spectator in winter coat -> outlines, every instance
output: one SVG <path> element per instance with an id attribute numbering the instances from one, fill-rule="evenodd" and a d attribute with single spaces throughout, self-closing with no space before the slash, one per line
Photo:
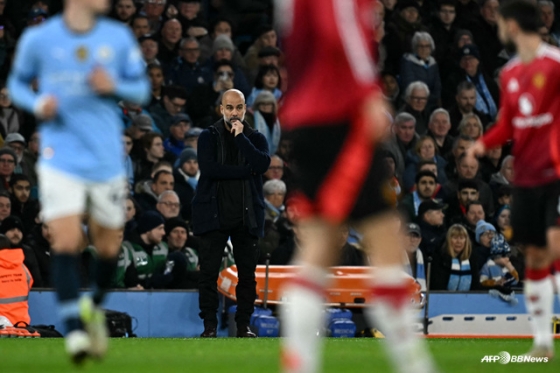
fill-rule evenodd
<path id="1" fill-rule="evenodd" d="M 402 57 L 400 74 L 401 84 L 401 89 L 404 90 L 412 83 L 416 81 L 420 81 L 424 83 L 428 86 L 430 93 L 428 100 L 427 106 L 431 108 L 441 105 L 441 82 L 437 62 L 432 56 L 435 49 L 435 45 L 433 40 L 429 33 L 425 32 L 416 32 L 412 40 L 412 53 L 407 53 Z"/>

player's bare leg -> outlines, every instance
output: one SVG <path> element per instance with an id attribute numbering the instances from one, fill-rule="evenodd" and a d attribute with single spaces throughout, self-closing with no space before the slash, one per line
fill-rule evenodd
<path id="1" fill-rule="evenodd" d="M 430 372 L 434 371 L 432 360 L 423 340 L 417 337 L 412 329 L 414 311 L 411 306 L 412 289 L 403 269 L 402 264 L 404 241 L 400 228 L 400 222 L 395 213 L 391 212 L 368 219 L 362 223 L 360 231 L 364 234 L 363 242 L 369 253 L 374 269 L 373 285 L 372 290 L 374 296 L 372 304 L 366 313 L 371 320 L 386 336 L 386 347 L 391 361 L 397 372 Z"/>
<path id="2" fill-rule="evenodd" d="M 79 292 L 80 278 L 78 270 L 79 258 L 79 248 L 83 238 L 83 232 L 81 228 L 81 216 L 75 215 L 49 220 L 48 224 L 51 235 L 51 245 L 53 252 L 51 261 L 53 282 L 58 298 L 60 315 L 65 325 L 66 331 L 65 346 L 67 352 L 75 363 L 80 363 L 88 356 L 91 343 L 89 337 L 82 329 L 79 308 Z"/>
<path id="3" fill-rule="evenodd" d="M 335 264 L 340 253 L 334 248 L 339 227 L 316 218 L 301 221 L 296 229 L 301 229 L 302 249 L 297 255 L 293 264 L 303 266 L 293 282 L 283 290 L 290 303 L 281 308 L 281 317 L 283 324 L 283 333 L 285 337 L 282 341 L 282 370 L 286 373 L 313 373 L 319 371 L 322 345 L 322 339 L 318 337 L 318 333 L 323 327 L 325 322 L 323 308 L 324 298 L 323 291 L 326 285 L 326 268 Z"/>
<path id="4" fill-rule="evenodd" d="M 100 307 L 105 297 L 106 292 L 110 285 L 117 263 L 117 258 L 123 233 L 121 229 L 113 229 L 102 226 L 92 218 L 89 225 L 91 236 L 93 243 L 97 250 L 98 255 L 93 272 L 93 298 L 85 297 L 80 301 L 80 311 L 82 320 L 91 340 L 90 354 L 97 359 L 102 358 L 106 353 L 108 345 L 108 332 L 106 327 L 104 311 Z"/>
<path id="5" fill-rule="evenodd" d="M 550 268 L 552 261 L 552 254 L 550 248 L 541 248 L 534 246 L 527 246 L 526 251 L 526 277 L 524 287 L 524 291 L 527 310 L 531 318 L 530 322 L 533 333 L 533 349 L 527 354 L 537 357 L 547 357 L 551 358 L 553 354 L 553 335 L 551 329 L 551 321 L 552 317 L 554 296 L 553 279 L 550 275 Z"/>

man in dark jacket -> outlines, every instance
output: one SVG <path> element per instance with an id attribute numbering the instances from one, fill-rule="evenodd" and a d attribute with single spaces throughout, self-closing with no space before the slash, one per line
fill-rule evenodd
<path id="1" fill-rule="evenodd" d="M 422 234 L 422 239 L 420 247 L 425 256 L 432 256 L 436 250 L 440 250 L 445 239 L 446 231 L 444 220 L 445 215 L 442 210 L 446 208 L 446 206 L 433 200 L 429 200 L 421 203 L 418 212 L 418 219 Z"/>
<path id="2" fill-rule="evenodd" d="M 270 162 L 267 141 L 263 135 L 251 129 L 244 121 L 246 110 L 245 98 L 240 91 L 233 89 L 223 93 L 220 109 L 223 118 L 202 132 L 198 141 L 198 159 L 201 172 L 192 204 L 193 212 L 192 219 L 193 233 L 201 237 L 202 247 L 199 253 L 200 272 L 199 291 L 200 316 L 204 321 L 204 331 L 200 337 L 216 337 L 218 304 L 217 283 L 223 252 L 229 237 L 232 241 L 239 279 L 236 291 L 238 305 L 235 319 L 238 337 L 256 337 L 249 329 L 250 317 L 254 310 L 254 303 L 256 296 L 255 272 L 258 256 L 257 246 L 258 238 L 264 236 L 264 202 L 262 176 L 268 169 Z"/>
<path id="3" fill-rule="evenodd" d="M 196 151 L 189 147 L 182 151 L 176 164 L 173 173 L 175 182 L 174 187 L 175 192 L 177 193 L 181 202 L 181 215 L 185 220 L 190 222 L 192 214 L 191 204 L 198 181 L 200 177 L 200 171 Z"/>

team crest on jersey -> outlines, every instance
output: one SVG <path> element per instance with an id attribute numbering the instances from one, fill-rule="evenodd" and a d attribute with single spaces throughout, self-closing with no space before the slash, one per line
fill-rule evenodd
<path id="1" fill-rule="evenodd" d="M 522 94 L 519 98 L 519 109 L 521 113 L 525 116 L 529 116 L 533 113 L 534 105 L 534 101 L 531 95 L 529 94 Z"/>
<path id="2" fill-rule="evenodd" d="M 89 55 L 87 48 L 84 46 L 80 46 L 76 51 L 76 56 L 78 60 L 78 61 L 82 62 L 86 60 L 88 57 L 88 53 Z"/>
<path id="3" fill-rule="evenodd" d="M 54 149 L 50 147 L 47 147 L 43 149 L 42 153 L 42 157 L 45 159 L 52 159 L 54 156 Z"/>
<path id="4" fill-rule="evenodd" d="M 510 80 L 507 87 L 508 92 L 513 93 L 518 91 L 519 89 L 519 84 L 517 80 L 517 79 L 514 78 Z"/>
<path id="5" fill-rule="evenodd" d="M 533 76 L 532 82 L 534 86 L 538 89 L 542 89 L 544 87 L 546 78 L 545 77 L 545 76 L 541 71 Z"/>
<path id="6" fill-rule="evenodd" d="M 99 47 L 96 53 L 96 58 L 97 62 L 104 63 L 110 62 L 113 59 L 114 53 L 113 49 L 109 46 L 108 45 L 104 45 L 100 47 Z"/>

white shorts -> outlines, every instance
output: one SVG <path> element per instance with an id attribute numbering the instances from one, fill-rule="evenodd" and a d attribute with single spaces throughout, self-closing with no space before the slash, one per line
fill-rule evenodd
<path id="1" fill-rule="evenodd" d="M 127 183 L 125 177 L 118 177 L 105 182 L 91 182 L 82 180 L 62 171 L 43 166 L 37 168 L 39 183 L 39 195 L 41 206 L 41 214 L 43 221 L 47 222 L 69 216 L 87 214 L 98 224 L 108 229 L 119 229 L 123 227 L 125 222 L 125 204 L 127 193 Z"/>

